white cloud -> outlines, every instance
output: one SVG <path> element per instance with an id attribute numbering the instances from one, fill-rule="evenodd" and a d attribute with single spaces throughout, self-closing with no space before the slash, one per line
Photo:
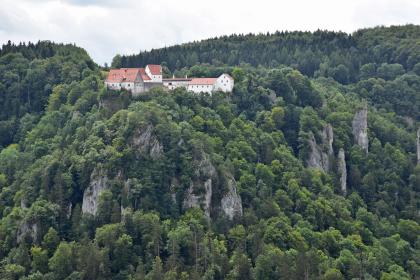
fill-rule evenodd
<path id="1" fill-rule="evenodd" d="M 113 56 L 118 53 L 125 54 L 137 53 L 141 50 L 146 50 L 225 34 L 274 31 L 279 30 L 308 30 L 325 29 L 352 32 L 359 28 L 380 25 L 420 23 L 420 2 L 416 0 L 354 0 L 350 1 L 328 0 L 313 1 L 309 0 L 285 0 L 237 1 L 215 0 L 211 1 L 183 0 L 174 1 L 166 0 L 124 0 L 120 1 L 110 0 L 0 0 L 0 44 L 11 40 L 15 42 L 46 40 L 75 43 L 87 50 L 98 63 L 110 62 Z"/>

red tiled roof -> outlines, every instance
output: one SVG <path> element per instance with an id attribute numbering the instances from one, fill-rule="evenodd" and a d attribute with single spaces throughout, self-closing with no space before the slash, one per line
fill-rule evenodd
<path id="1" fill-rule="evenodd" d="M 189 85 L 212 85 L 216 82 L 217 78 L 193 78 L 189 83 Z"/>
<path id="2" fill-rule="evenodd" d="M 140 74 L 142 78 L 144 81 L 148 80 L 152 80 L 151 79 L 146 73 L 144 68 L 139 68 Z"/>
<path id="3" fill-rule="evenodd" d="M 122 68 L 118 69 L 111 69 L 106 80 L 108 82 L 120 83 L 123 82 L 134 82 L 136 78 L 139 71 L 139 68 Z"/>
<path id="4" fill-rule="evenodd" d="M 150 64 L 145 67 L 148 67 L 152 75 L 162 75 L 162 69 L 161 65 L 154 65 Z"/>
<path id="5" fill-rule="evenodd" d="M 189 78 L 165 78 L 161 80 L 165 82 L 178 81 L 190 81 L 193 79 Z"/>

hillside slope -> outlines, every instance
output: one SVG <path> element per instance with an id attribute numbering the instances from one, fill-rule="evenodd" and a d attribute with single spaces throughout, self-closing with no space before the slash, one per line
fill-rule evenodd
<path id="1" fill-rule="evenodd" d="M 264 34 L 232 35 L 142 52 L 138 54 L 126 56 L 116 56 L 113 62 L 115 67 L 131 67 L 153 63 L 164 63 L 171 70 L 194 66 L 198 63 L 207 63 L 215 65 L 223 65 L 234 66 L 244 63 L 254 66 L 275 67 L 286 65 L 295 67 L 302 73 L 309 76 L 321 76 L 332 77 L 343 83 L 356 82 L 364 72 L 361 68 L 364 64 L 399 63 L 407 70 L 411 71 L 420 60 L 420 26 L 412 25 L 403 26 L 381 27 L 360 30 L 352 34 L 328 31 L 304 32 L 280 32 Z M 416 66 L 417 72 L 420 65 Z"/>
<path id="2" fill-rule="evenodd" d="M 0 72 L 0 98 L 11 104 L 27 104 L 22 114 L 4 114 L 2 122 L 12 121 L 15 132 L 0 148 L 0 279 L 363 279 L 417 279 L 420 275 L 420 219 L 419 215 L 420 165 L 417 158 L 420 90 L 419 61 L 408 59 L 416 56 L 416 48 L 406 50 L 406 61 L 366 62 L 360 68 L 359 73 L 344 84 L 325 75 L 305 76 L 292 63 L 274 67 L 246 65 L 198 65 L 166 69 L 172 73 L 201 76 L 227 72 L 235 78 L 235 88 L 232 94 L 195 95 L 180 89 L 169 91 L 157 88 L 135 99 L 127 92 L 108 91 L 104 86 L 101 72 L 80 49 L 70 46 L 66 56 L 27 56 L 29 46 L 0 51 L 0 66 L 11 73 Z M 383 41 L 383 36 L 418 42 L 418 27 L 407 26 L 361 31 L 351 35 L 319 32 L 339 52 L 348 52 L 354 43 L 373 50 L 383 45 L 395 46 L 400 43 Z M 38 62 L 49 70 L 54 59 L 66 61 L 56 76 L 39 75 L 37 81 L 51 86 L 49 93 L 39 92 L 41 107 L 32 108 L 27 101 L 12 103 L 11 87 L 23 97 L 27 88 L 19 86 L 12 74 L 18 70 L 26 78 Z M 258 36 L 235 38 L 237 46 L 252 44 Z M 333 72 L 334 65 L 320 63 L 319 68 Z M 293 50 L 295 37 L 284 39 Z M 358 66 L 364 57 L 348 59 Z M 251 50 L 252 56 L 258 57 L 259 50 Z"/>

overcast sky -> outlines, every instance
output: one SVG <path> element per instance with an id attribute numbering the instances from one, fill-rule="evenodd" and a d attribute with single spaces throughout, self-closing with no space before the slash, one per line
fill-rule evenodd
<path id="1" fill-rule="evenodd" d="M 258 0 L 211 0 L 205 1 L 193 0 L 47 0 L 0 0 L 0 43 L 26 41 L 51 40 L 57 42 L 75 43 L 86 49 L 96 62 L 100 64 L 111 61 L 115 54 L 131 54 L 146 50 L 227 34 L 237 33 L 262 32 L 281 30 L 310 30 L 323 29 L 353 32 L 359 28 L 380 25 L 390 25 L 411 23 L 420 24 L 420 0 Z"/>

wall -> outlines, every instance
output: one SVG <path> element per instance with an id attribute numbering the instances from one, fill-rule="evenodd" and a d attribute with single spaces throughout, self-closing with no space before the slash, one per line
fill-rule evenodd
<path id="1" fill-rule="evenodd" d="M 193 92 L 196 93 L 209 93 L 211 94 L 214 89 L 214 86 L 212 85 L 188 85 L 188 90 Z"/>
<path id="2" fill-rule="evenodd" d="M 166 87 L 171 90 L 175 89 L 176 88 L 183 87 L 188 88 L 188 85 L 189 81 L 164 81 L 163 84 Z"/>
<path id="3" fill-rule="evenodd" d="M 150 82 L 154 83 L 158 82 L 162 83 L 162 75 L 152 75 L 148 66 L 146 66 L 145 71 L 147 75 L 151 78 L 151 81 L 147 81 L 145 82 Z"/>
<path id="4" fill-rule="evenodd" d="M 232 92 L 234 84 L 234 80 L 229 76 L 225 74 L 222 74 L 216 81 L 215 90 L 220 90 L 224 92 Z"/>

